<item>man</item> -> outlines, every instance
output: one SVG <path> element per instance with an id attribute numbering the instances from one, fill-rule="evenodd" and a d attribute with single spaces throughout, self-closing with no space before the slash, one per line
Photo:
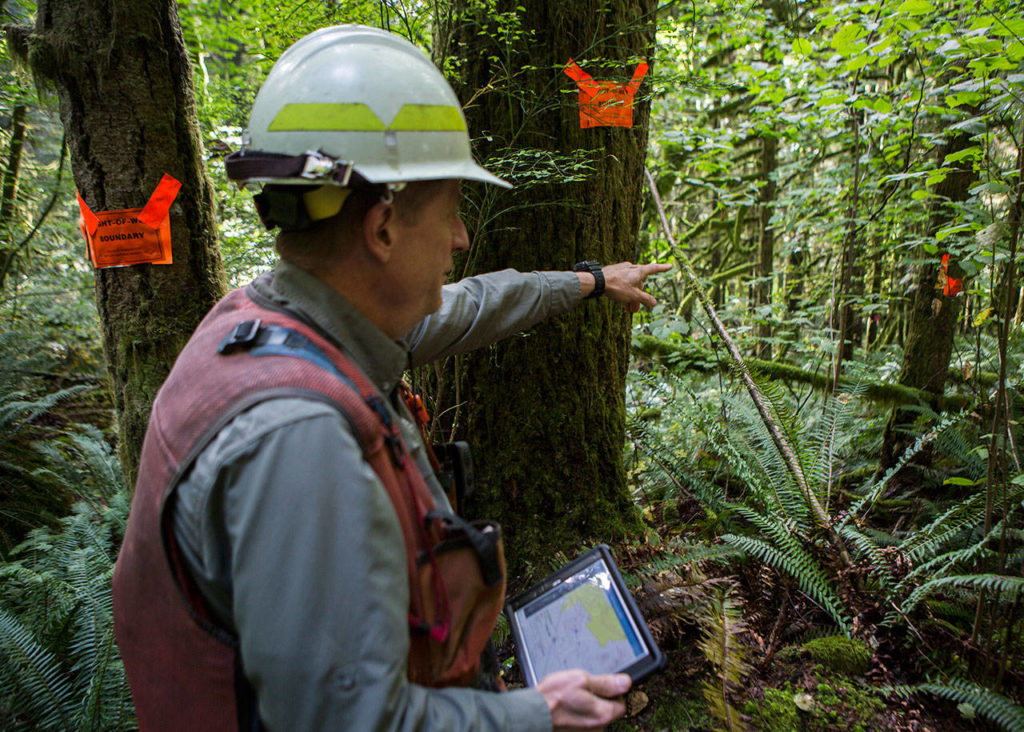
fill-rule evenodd
<path id="1" fill-rule="evenodd" d="M 441 75 L 418 49 L 397 36 L 371 28 L 340 26 L 321 30 L 297 42 L 278 61 L 254 102 L 247 147 L 228 159 L 228 174 L 242 183 L 265 183 L 256 201 L 265 224 L 283 229 L 276 240 L 281 261 L 274 271 L 222 300 L 199 326 L 154 402 L 131 516 L 114 579 L 115 626 L 142 729 L 339 729 L 528 730 L 600 728 L 622 714 L 628 675 L 593 676 L 579 669 L 551 674 L 534 687 L 502 694 L 451 686 L 470 678 L 501 601 L 504 580 L 445 574 L 435 546 L 457 520 L 438 518 L 451 510 L 397 387 L 404 369 L 490 343 L 559 313 L 599 292 L 631 307 L 655 302 L 641 287 L 646 276 L 668 266 L 584 265 L 579 272 L 493 273 L 445 286 L 454 253 L 470 245 L 458 211 L 462 178 L 508 186 L 474 162 L 459 104 Z M 478 582 L 483 598 L 459 616 L 463 583 Z"/>

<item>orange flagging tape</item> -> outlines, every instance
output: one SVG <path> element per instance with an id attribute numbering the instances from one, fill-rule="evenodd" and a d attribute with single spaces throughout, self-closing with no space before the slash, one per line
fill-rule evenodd
<path id="1" fill-rule="evenodd" d="M 943 255 L 941 266 L 945 281 L 943 291 L 943 296 L 953 296 L 963 291 L 963 278 L 953 278 L 949 276 L 948 269 L 950 256 L 948 253 Z"/>
<path id="2" fill-rule="evenodd" d="M 169 210 L 181 187 L 181 183 L 165 173 L 144 208 L 116 210 L 94 213 L 76 191 L 81 213 L 79 224 L 88 246 L 90 258 L 96 268 L 127 266 L 146 263 L 157 264 L 172 264 L 172 253 L 169 215 Z"/>
<path id="3" fill-rule="evenodd" d="M 624 85 L 609 81 L 596 81 L 576 64 L 574 60 L 570 59 L 564 71 L 571 78 L 576 81 L 579 91 L 580 127 L 585 129 L 599 126 L 632 127 L 633 100 L 649 67 L 646 62 L 641 62 L 637 67 L 630 82 Z"/>

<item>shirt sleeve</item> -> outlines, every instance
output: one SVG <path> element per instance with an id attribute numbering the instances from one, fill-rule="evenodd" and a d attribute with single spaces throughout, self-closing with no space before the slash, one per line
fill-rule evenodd
<path id="1" fill-rule="evenodd" d="M 403 536 L 386 491 L 363 457 L 346 420 L 329 406 L 305 399 L 267 401 L 235 418 L 202 455 L 185 483 L 179 487 L 181 519 L 175 515 L 175 532 L 203 583 L 219 585 L 240 642 L 244 670 L 257 695 L 261 720 L 269 730 L 551 730 L 551 720 L 544 698 L 532 688 L 503 694 L 466 689 L 430 689 L 411 684 L 406 678 L 408 589 Z"/>
<path id="2" fill-rule="evenodd" d="M 523 331 L 544 320 L 567 311 L 581 300 L 579 277 L 574 272 L 540 272 L 522 273 L 509 269 L 465 279 L 442 288 L 442 304 L 439 310 L 422 321 L 403 339 L 411 355 L 411 365 L 416 366 L 488 345 L 517 332 Z"/>

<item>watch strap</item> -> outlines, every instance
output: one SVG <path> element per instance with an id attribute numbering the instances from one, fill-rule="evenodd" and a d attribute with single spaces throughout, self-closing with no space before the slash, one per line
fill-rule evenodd
<path id="1" fill-rule="evenodd" d="M 592 260 L 584 260 L 574 265 L 571 271 L 578 272 L 582 272 L 586 271 L 591 273 L 596 281 L 593 290 L 587 295 L 585 299 L 590 299 L 599 297 L 604 294 L 605 288 L 605 280 L 602 267 L 600 263 Z"/>

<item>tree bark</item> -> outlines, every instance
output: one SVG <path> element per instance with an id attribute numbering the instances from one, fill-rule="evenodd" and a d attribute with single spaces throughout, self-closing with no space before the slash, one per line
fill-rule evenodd
<path id="1" fill-rule="evenodd" d="M 152 400 L 180 350 L 199 321 L 227 288 L 217 245 L 213 187 L 204 170 L 190 66 L 173 0 L 40 0 L 35 31 L 29 43 L 31 68 L 56 86 L 78 191 L 94 212 L 143 207 L 166 172 L 183 184 L 170 211 L 173 265 L 140 265 L 96 271 L 95 293 L 103 330 L 103 342 L 118 419 L 121 457 L 128 484 L 132 486 Z"/>
<path id="2" fill-rule="evenodd" d="M 572 57 L 596 79 L 627 82 L 641 58 L 652 61 L 654 0 L 579 1 L 552 4 L 543 0 L 498 0 L 474 16 L 471 3 L 456 1 L 454 14 L 438 35 L 449 43 L 436 49 L 440 60 L 455 60 L 460 75 L 454 84 L 464 102 L 474 90 L 483 90 L 466 107 L 470 129 L 484 136 L 475 150 L 483 160 L 516 157 L 511 169 L 502 169 L 518 183 L 514 191 L 476 190 L 471 199 L 476 211 L 467 217 L 475 241 L 463 265 L 467 274 L 511 267 L 521 270 L 565 270 L 584 258 L 607 263 L 636 258 L 649 108 L 646 81 L 635 99 L 632 127 L 580 128 L 577 85 L 562 71 Z M 518 337 L 460 359 L 448 381 L 457 385 L 437 411 L 448 410 L 450 426 L 473 445 L 478 489 L 466 508 L 469 515 L 495 517 L 504 523 L 512 575 L 546 574 L 556 551 L 575 555 L 587 542 L 613 540 L 640 527 L 628 493 L 622 457 L 625 435 L 624 384 L 629 355 L 630 315 L 619 305 L 598 299 Z"/>
<path id="3" fill-rule="evenodd" d="M 761 177 L 764 185 L 760 192 L 759 209 L 760 236 L 758 250 L 758 277 L 755 289 L 755 309 L 770 308 L 771 303 L 774 271 L 774 230 L 770 221 L 773 212 L 777 189 L 774 173 L 777 166 L 778 141 L 773 135 L 765 134 L 762 138 L 761 163 Z M 770 360 L 772 355 L 771 342 L 772 330 L 771 315 L 763 312 L 756 312 L 756 330 L 757 342 L 755 356 L 761 359 Z"/>
<path id="4" fill-rule="evenodd" d="M 927 260 L 919 266 L 912 301 L 909 324 L 904 349 L 904 356 L 898 383 L 934 394 L 936 398 L 942 395 L 945 387 L 956 327 L 961 305 L 961 297 L 944 295 L 942 285 L 937 285 L 940 265 L 937 261 Z M 937 203 L 931 211 L 928 222 L 928 233 L 932 237 L 956 216 L 954 204 L 967 200 L 971 186 L 977 181 L 977 175 L 970 163 L 961 163 L 936 188 Z M 881 470 L 894 466 L 914 437 L 908 426 L 918 414 L 895 408 L 886 427 L 881 454 Z M 939 161 L 971 145 L 970 135 L 958 132 L 939 152 Z M 949 271 L 952 277 L 964 276 L 955 262 L 950 262 Z M 924 464 L 929 460 L 926 451 L 917 462 Z"/>
<path id="5" fill-rule="evenodd" d="M 27 105 L 18 103 L 12 110 L 12 128 L 7 166 L 3 174 L 3 182 L 0 191 L 0 291 L 4 288 L 6 278 L 11 266 L 10 260 L 19 254 L 13 245 L 12 237 L 22 156 L 27 128 Z"/>
<path id="6" fill-rule="evenodd" d="M 839 283 L 834 296 L 833 321 L 836 325 L 836 346 L 832 376 L 833 384 L 838 385 L 841 378 L 843 361 L 852 358 L 856 336 L 857 320 L 851 301 L 863 294 L 862 278 L 854 275 L 860 258 L 861 235 L 857 222 L 860 204 L 861 110 L 851 110 L 854 143 L 853 151 L 853 178 L 850 202 L 847 215 L 847 229 L 841 247 Z"/>

